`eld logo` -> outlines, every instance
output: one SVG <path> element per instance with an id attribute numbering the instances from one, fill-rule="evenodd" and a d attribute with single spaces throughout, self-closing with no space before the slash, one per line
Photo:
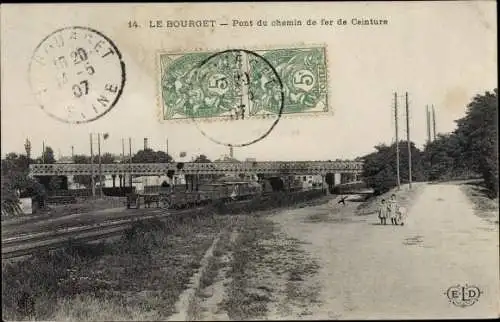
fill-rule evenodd
<path id="1" fill-rule="evenodd" d="M 456 306 L 464 308 L 465 307 L 471 306 L 477 302 L 482 292 L 477 286 L 470 285 L 466 284 L 464 286 L 456 284 L 458 285 L 451 286 L 445 293 L 449 300 Z"/>

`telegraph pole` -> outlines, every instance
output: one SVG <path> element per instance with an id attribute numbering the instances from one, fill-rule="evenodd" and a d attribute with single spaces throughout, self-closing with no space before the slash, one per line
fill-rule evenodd
<path id="1" fill-rule="evenodd" d="M 102 134 L 98 133 L 98 159 L 99 167 L 98 165 L 99 177 L 99 185 L 100 183 L 99 190 L 99 197 L 102 198 L 103 191 L 102 188 L 103 181 L 102 180 L 102 167 L 101 152 L 101 148 L 100 139 L 101 135 Z"/>
<path id="2" fill-rule="evenodd" d="M 46 142 L 42 141 L 42 162 L 45 163 L 45 143 Z"/>
<path id="3" fill-rule="evenodd" d="M 129 138 L 129 184 L 131 188 L 132 186 L 132 155 L 131 142 L 131 138 Z"/>
<path id="4" fill-rule="evenodd" d="M 95 186 L 94 169 L 93 164 L 94 160 L 93 149 L 93 140 L 92 133 L 90 133 L 90 151 L 91 157 L 90 161 L 91 167 L 91 182 L 92 196 L 95 197 Z"/>
<path id="5" fill-rule="evenodd" d="M 166 147 L 167 159 L 167 163 L 168 161 L 169 145 L 168 138 L 166 140 Z"/>
<path id="6" fill-rule="evenodd" d="M 125 169 L 124 165 L 125 157 L 125 142 L 123 137 L 122 140 L 122 154 L 121 161 L 123 168 L 123 175 L 120 184 L 121 187 L 125 187 Z"/>
<path id="7" fill-rule="evenodd" d="M 434 105 L 432 105 L 432 112 L 433 128 L 433 135 L 435 141 L 436 139 L 436 129 L 435 112 Z"/>
<path id="8" fill-rule="evenodd" d="M 408 154 L 408 165 L 409 189 L 411 189 L 412 177 L 412 173 L 411 171 L 412 169 L 411 164 L 412 166 L 411 149 L 410 133 L 409 118 L 409 109 L 408 96 L 408 92 L 406 92 L 406 120 L 407 134 Z"/>
<path id="9" fill-rule="evenodd" d="M 398 110 L 397 101 L 398 99 L 396 91 L 394 94 L 395 120 L 395 131 L 396 151 L 396 157 L 397 177 L 397 182 L 398 190 L 400 187 L 400 168 L 399 151 L 399 147 L 398 128 Z"/>
<path id="10" fill-rule="evenodd" d="M 426 115 L 427 133 L 427 143 L 429 144 L 431 141 L 431 131 L 430 118 L 430 114 L 429 107 L 430 106 L 426 105 Z"/>
<path id="11" fill-rule="evenodd" d="M 74 157 L 74 146 L 71 146 L 71 154 L 73 160 Z"/>

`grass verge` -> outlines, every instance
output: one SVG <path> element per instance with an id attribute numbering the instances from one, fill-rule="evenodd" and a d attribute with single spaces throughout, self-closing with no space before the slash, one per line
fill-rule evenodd
<path id="1" fill-rule="evenodd" d="M 185 289 L 205 252 L 210 246 L 214 237 L 225 225 L 227 217 L 211 216 L 192 216 L 161 221 L 153 220 L 137 223 L 117 241 L 95 245 L 85 244 L 70 244 L 63 249 L 50 253 L 46 252 L 37 254 L 23 261 L 2 265 L 2 304 L 3 318 L 9 320 L 35 319 L 52 320 L 153 320 L 164 319 L 174 313 L 176 300 L 181 292 Z"/>
<path id="2" fill-rule="evenodd" d="M 231 281 L 228 287 L 226 299 L 222 302 L 222 306 L 232 320 L 258 319 L 276 315 L 287 316 L 286 312 L 279 312 L 284 307 L 288 307 L 291 312 L 305 313 L 307 306 L 316 301 L 319 289 L 313 285 L 311 277 L 317 272 L 318 266 L 304 251 L 297 240 L 291 239 L 279 231 L 273 223 L 264 217 L 254 216 L 244 216 L 242 220 L 237 238 L 232 248 L 233 258 L 227 276 Z"/>
<path id="3" fill-rule="evenodd" d="M 465 183 L 460 186 L 462 190 L 467 196 L 472 203 L 474 207 L 474 211 L 476 215 L 492 223 L 499 224 L 499 202 L 498 195 L 496 198 L 492 198 L 489 190 L 485 188 L 482 182 L 476 182 L 472 183 Z"/>

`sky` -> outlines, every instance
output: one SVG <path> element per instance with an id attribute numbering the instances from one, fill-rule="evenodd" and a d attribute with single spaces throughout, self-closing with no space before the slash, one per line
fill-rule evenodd
<path id="1" fill-rule="evenodd" d="M 132 4 L 26 5 L 10 4 L 1 6 L 1 157 L 10 152 L 24 153 L 24 142 L 28 137 L 32 144 L 32 156 L 41 155 L 43 142 L 54 149 L 57 155 L 70 155 L 72 145 L 76 154 L 90 154 L 89 133 L 109 133 L 109 138 L 102 143 L 102 151 L 121 154 L 123 139 L 132 138 L 132 151 L 142 150 L 144 138 L 148 138 L 149 146 L 156 150 L 167 150 L 177 160 L 181 151 L 187 152 L 187 158 L 203 153 L 213 160 L 229 152 L 229 148 L 212 142 L 193 123 L 160 121 L 158 52 L 214 51 L 235 48 L 260 49 L 287 47 L 322 46 L 326 48 L 329 112 L 319 116 L 297 115 L 282 118 L 266 138 L 250 146 L 234 149 L 235 158 L 253 158 L 260 160 L 318 160 L 351 159 L 372 152 L 375 145 L 382 143 L 390 144 L 394 139 L 393 94 L 399 93 L 399 138 L 406 138 L 404 102 L 404 93 L 408 91 L 411 140 L 421 147 L 427 139 L 425 105 L 435 105 L 437 133 L 447 133 L 455 128 L 454 120 L 463 117 L 468 103 L 474 96 L 497 87 L 496 10 L 494 1 L 452 2 L 305 3 L 155 4 L 146 5 Z M 35 49 L 43 39 L 57 29 L 74 25 L 92 27 L 110 38 L 121 52 L 126 72 L 126 82 L 117 104 L 109 113 L 90 123 L 74 125 L 61 122 L 44 113 L 30 85 L 29 65 Z M 200 123 L 205 132 L 224 141 L 230 141 L 253 136 L 254 126 L 262 126 L 263 121 L 244 121 Z M 289 20 L 294 19 L 335 20 L 344 18 L 349 22 L 346 26 L 254 27 L 232 27 L 232 20 Z M 209 19 L 230 25 L 190 29 L 148 28 L 149 20 Z M 350 23 L 352 18 L 387 19 L 388 25 L 355 26 Z M 128 28 L 128 21 L 137 21 L 142 28 Z"/>

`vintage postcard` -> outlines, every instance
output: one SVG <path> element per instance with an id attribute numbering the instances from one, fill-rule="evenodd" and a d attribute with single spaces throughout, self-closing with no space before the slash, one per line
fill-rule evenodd
<path id="1" fill-rule="evenodd" d="M 2 320 L 91 320 L 108 321 L 430 319 L 499 318 L 500 312 L 498 173 L 498 110 L 496 1 L 454 1 L 380 2 L 280 2 L 127 4 L 2 4 L 0 8 L 1 52 L 1 153 Z"/>

